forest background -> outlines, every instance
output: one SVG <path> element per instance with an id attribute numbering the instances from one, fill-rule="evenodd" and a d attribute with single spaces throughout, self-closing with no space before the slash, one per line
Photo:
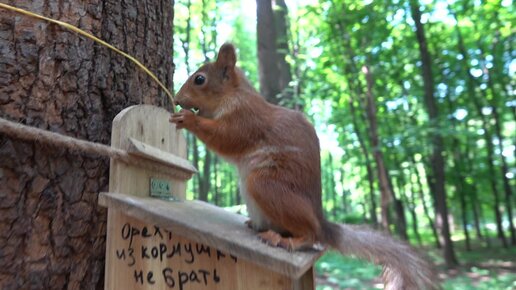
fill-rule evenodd
<path id="1" fill-rule="evenodd" d="M 253 84 L 271 102 L 304 112 L 316 127 L 321 143 L 324 212 L 328 218 L 337 222 L 362 223 L 381 229 L 424 249 L 438 265 L 447 289 L 515 289 L 516 234 L 514 217 L 516 172 L 515 26 L 515 8 L 512 0 L 469 1 L 407 0 L 371 1 L 323 0 L 317 1 L 179 0 L 175 2 L 174 38 L 175 80 L 176 90 L 200 64 L 213 60 L 220 45 L 229 40 L 238 48 L 239 64 Z M 193 135 L 188 135 L 189 158 L 200 171 L 189 186 L 189 197 L 211 202 L 238 212 L 246 211 L 238 194 L 237 176 L 234 168 L 210 152 Z M 317 264 L 319 289 L 361 289 L 378 287 L 377 267 L 328 254 Z"/>

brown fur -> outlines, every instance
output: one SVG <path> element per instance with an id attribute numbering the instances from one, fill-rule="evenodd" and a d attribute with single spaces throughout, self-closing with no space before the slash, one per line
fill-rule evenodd
<path id="1" fill-rule="evenodd" d="M 387 289 L 434 289 L 438 288 L 429 264 L 408 245 L 383 234 L 362 228 L 330 223 L 323 216 L 321 200 L 321 175 L 319 142 L 314 128 L 301 113 L 270 104 L 255 91 L 236 66 L 236 55 L 233 45 L 225 44 L 221 48 L 216 62 L 205 64 L 187 80 L 176 96 L 176 102 L 186 109 L 199 108 L 198 116 L 188 110 L 182 110 L 171 117 L 171 122 L 192 132 L 212 150 L 237 166 L 240 175 L 241 191 L 247 204 L 251 219 L 250 226 L 261 232 L 260 237 L 270 244 L 295 250 L 320 242 L 329 245 L 344 254 L 356 256 L 385 266 L 383 276 Z M 199 75 L 206 77 L 204 84 L 195 84 L 195 78 Z"/>

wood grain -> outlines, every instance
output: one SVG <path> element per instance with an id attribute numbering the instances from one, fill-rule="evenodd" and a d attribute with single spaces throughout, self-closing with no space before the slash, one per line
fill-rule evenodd
<path id="1" fill-rule="evenodd" d="M 151 198 L 144 198 L 114 193 L 101 193 L 99 197 L 99 203 L 104 206 L 121 211 L 127 215 L 149 223 L 153 223 L 159 226 L 180 234 L 185 238 L 211 246 L 271 270 L 296 279 L 302 276 L 320 256 L 322 252 L 313 250 L 300 252 L 289 252 L 282 249 L 271 247 L 263 243 L 256 237 L 256 233 L 245 225 L 246 217 L 234 214 L 212 205 L 199 201 L 169 202 Z"/>
<path id="2" fill-rule="evenodd" d="M 122 210 L 110 207 L 109 214 L 108 230 L 112 235 L 112 246 L 108 249 L 107 254 L 112 256 L 111 267 L 107 269 L 106 275 L 110 277 L 110 283 L 106 283 L 106 289 L 160 290 L 171 289 L 196 290 L 204 289 L 209 290 L 245 290 L 314 289 L 305 287 L 304 279 L 295 280 L 245 260 L 231 256 L 225 252 L 220 252 L 215 248 L 199 242 L 194 242 L 183 237 L 177 232 L 159 227 L 159 231 L 163 235 L 156 234 L 154 225 L 129 216 Z M 133 232 L 140 231 L 146 227 L 150 236 L 143 239 L 141 233 L 132 239 L 126 237 L 127 229 L 131 228 Z M 127 250 L 131 248 L 131 257 Z"/>
<path id="3" fill-rule="evenodd" d="M 189 162 L 185 159 L 178 157 L 178 156 L 159 149 L 153 146 L 144 143 L 137 140 L 133 138 L 129 138 L 128 146 L 127 151 L 130 155 L 137 156 L 151 160 L 173 168 L 173 169 L 188 172 L 192 174 L 198 172 L 196 168 Z"/>
<path id="4" fill-rule="evenodd" d="M 132 148 L 134 153 L 134 142 L 131 143 L 130 138 L 149 145 L 153 147 L 153 152 L 158 150 L 181 157 L 186 159 L 186 142 L 182 132 L 176 130 L 175 125 L 168 122 L 170 114 L 162 108 L 144 105 L 128 107 L 118 114 L 113 121 L 112 131 L 111 146 L 125 150 Z M 185 199 L 186 185 L 185 179 L 191 175 L 191 174 L 182 179 L 177 177 L 177 175 L 173 168 L 158 168 L 163 162 L 155 162 L 156 170 L 152 170 L 149 166 L 144 166 L 140 167 L 126 164 L 115 160 L 111 160 L 110 167 L 110 178 L 109 191 L 133 195 L 145 196 L 149 196 L 150 182 L 150 178 L 157 178 L 170 181 L 172 185 L 172 195 L 177 198 L 181 199 Z M 191 170 L 195 170 L 191 166 Z"/>

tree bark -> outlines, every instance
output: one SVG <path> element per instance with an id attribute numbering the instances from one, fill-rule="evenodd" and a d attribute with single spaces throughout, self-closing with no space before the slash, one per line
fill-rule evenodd
<path id="1" fill-rule="evenodd" d="M 441 224 L 441 237 L 443 247 L 445 263 L 449 268 L 458 265 L 451 238 L 448 217 L 448 209 L 446 197 L 445 180 L 445 164 L 443 156 L 444 147 L 442 137 L 436 130 L 431 135 L 430 139 L 433 146 L 432 153 L 430 158 L 432 170 L 432 174 L 436 208 Z M 411 15 L 416 27 L 416 34 L 422 65 L 422 73 L 424 92 L 424 103 L 431 123 L 438 126 L 439 114 L 437 104 L 434 95 L 434 82 L 431 68 L 432 64 L 431 56 L 427 46 L 426 38 L 424 28 L 421 22 L 421 14 L 419 4 L 417 0 L 409 0 Z"/>
<path id="2" fill-rule="evenodd" d="M 106 211 L 97 205 L 97 192 L 107 191 L 109 160 L 89 155 L 72 155 L 68 151 L 31 142 L 22 142 L 0 134 L 0 289 L 103 289 L 105 249 Z M 109 144 L 112 118 L 126 106 L 142 103 L 169 106 L 166 96 L 152 80 L 125 58 L 76 34 L 56 26 L 0 9 L 0 117 L 28 125 L 95 142 Z M 125 6 L 113 0 L 28 1 L 16 0 L 7 3 L 59 20 L 70 23 L 92 33 L 135 56 L 151 69 L 168 87 L 172 86 L 173 65 L 171 56 L 173 11 L 170 1 L 149 0 L 125 1 Z"/>
<path id="3" fill-rule="evenodd" d="M 257 0 L 257 41 L 258 49 L 260 92 L 268 101 L 274 104 L 290 105 L 293 98 L 293 90 L 289 85 L 292 80 L 290 66 L 286 61 L 286 56 L 288 53 L 288 31 L 287 27 L 288 11 L 284 0 L 269 1 Z M 274 10 L 272 6 L 276 6 Z"/>

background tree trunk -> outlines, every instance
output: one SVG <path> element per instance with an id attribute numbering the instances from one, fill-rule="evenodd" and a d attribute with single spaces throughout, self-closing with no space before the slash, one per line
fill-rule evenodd
<path id="1" fill-rule="evenodd" d="M 267 1 L 257 0 L 257 45 L 258 49 L 260 90 L 261 94 L 270 102 L 276 104 L 289 105 L 293 97 L 293 92 L 289 85 L 292 79 L 290 67 L 285 58 L 288 53 L 288 32 L 287 34 L 288 13 L 287 6 L 283 0 Z"/>
<path id="2" fill-rule="evenodd" d="M 421 179 L 419 171 L 417 167 L 417 163 L 415 159 L 413 153 L 410 157 L 411 166 L 413 169 L 416 180 L 418 186 L 418 190 L 417 192 L 422 205 L 424 214 L 431 229 L 435 244 L 436 248 L 440 249 L 441 245 L 435 224 L 425 200 L 425 196 L 423 191 L 424 187 Z"/>
<path id="3" fill-rule="evenodd" d="M 441 224 L 441 241 L 443 245 L 444 256 L 445 262 L 448 267 L 452 267 L 458 264 L 455 254 L 451 238 L 448 217 L 448 209 L 446 197 L 445 182 L 445 164 L 443 156 L 444 147 L 442 137 L 439 133 L 432 133 L 430 137 L 433 148 L 431 156 L 432 180 L 435 203 L 436 210 Z M 419 4 L 417 0 L 410 0 L 411 15 L 416 27 L 416 36 L 418 43 L 422 65 L 422 73 L 424 92 L 424 101 L 430 121 L 434 126 L 438 124 L 439 118 L 437 103 L 434 96 L 434 85 L 431 67 L 432 67 L 431 57 L 427 46 L 424 28 L 421 22 L 421 14 Z"/>
<path id="4" fill-rule="evenodd" d="M 385 165 L 384 158 L 379 138 L 375 101 L 373 95 L 373 81 L 371 72 L 367 66 L 362 66 L 362 72 L 366 75 L 367 91 L 365 95 L 366 101 L 366 109 L 369 126 L 369 134 L 371 146 L 373 150 L 373 155 L 375 160 L 381 196 L 381 200 L 382 218 L 381 223 L 385 230 L 389 230 L 388 210 L 389 204 L 393 203 L 395 212 L 396 220 L 395 219 L 396 230 L 402 239 L 408 240 L 406 229 L 406 223 L 402 203 L 396 198 L 388 171 Z"/>
<path id="5" fill-rule="evenodd" d="M 490 122 L 481 110 L 485 107 L 483 101 L 487 99 L 487 96 L 485 92 L 478 95 L 475 89 L 476 80 L 470 71 L 469 62 L 469 56 L 466 50 L 460 28 L 456 25 L 455 28 L 457 35 L 457 45 L 459 53 L 462 55 L 462 61 L 464 73 L 466 76 L 466 88 L 477 112 L 477 115 L 480 117 L 481 125 L 486 146 L 488 170 L 488 177 L 494 199 L 493 210 L 495 214 L 495 218 L 497 231 L 497 235 L 504 247 L 508 246 L 503 227 L 503 220 L 502 213 L 500 209 L 500 200 L 497 182 L 498 178 L 496 174 L 494 151 L 493 139 L 491 131 Z M 457 14 L 452 13 L 457 21 L 459 20 Z"/>
<path id="6" fill-rule="evenodd" d="M 73 155 L 64 150 L 12 139 L 0 134 L 0 289 L 103 289 L 106 211 L 97 205 L 97 193 L 107 190 L 109 160 L 97 156 Z M 126 106 L 142 103 L 165 106 L 169 105 L 165 95 L 149 77 L 124 58 L 103 47 L 59 27 L 6 11 L 0 10 L 0 116 L 14 121 L 90 141 L 109 144 L 112 118 Z M 173 67 L 171 55 L 173 10 L 171 1 L 151 0 L 125 1 L 125 6 L 113 0 L 27 1 L 16 0 L 7 3 L 75 25 L 94 34 L 138 58 L 152 70 L 168 87 L 172 86 Z"/>
<path id="7" fill-rule="evenodd" d="M 353 126 L 353 130 L 357 137 L 360 147 L 361 152 L 365 160 L 365 164 L 367 176 L 369 193 L 370 209 L 370 215 L 371 223 L 374 228 L 378 227 L 378 222 L 376 214 L 376 207 L 377 209 L 376 201 L 374 183 L 374 176 L 372 162 L 369 154 L 369 150 L 367 149 L 365 141 L 359 129 L 358 120 L 354 103 L 352 96 L 350 96 L 349 101 L 349 109 L 351 113 L 352 122 Z M 351 81 L 349 83 L 350 89 L 352 86 Z"/>

